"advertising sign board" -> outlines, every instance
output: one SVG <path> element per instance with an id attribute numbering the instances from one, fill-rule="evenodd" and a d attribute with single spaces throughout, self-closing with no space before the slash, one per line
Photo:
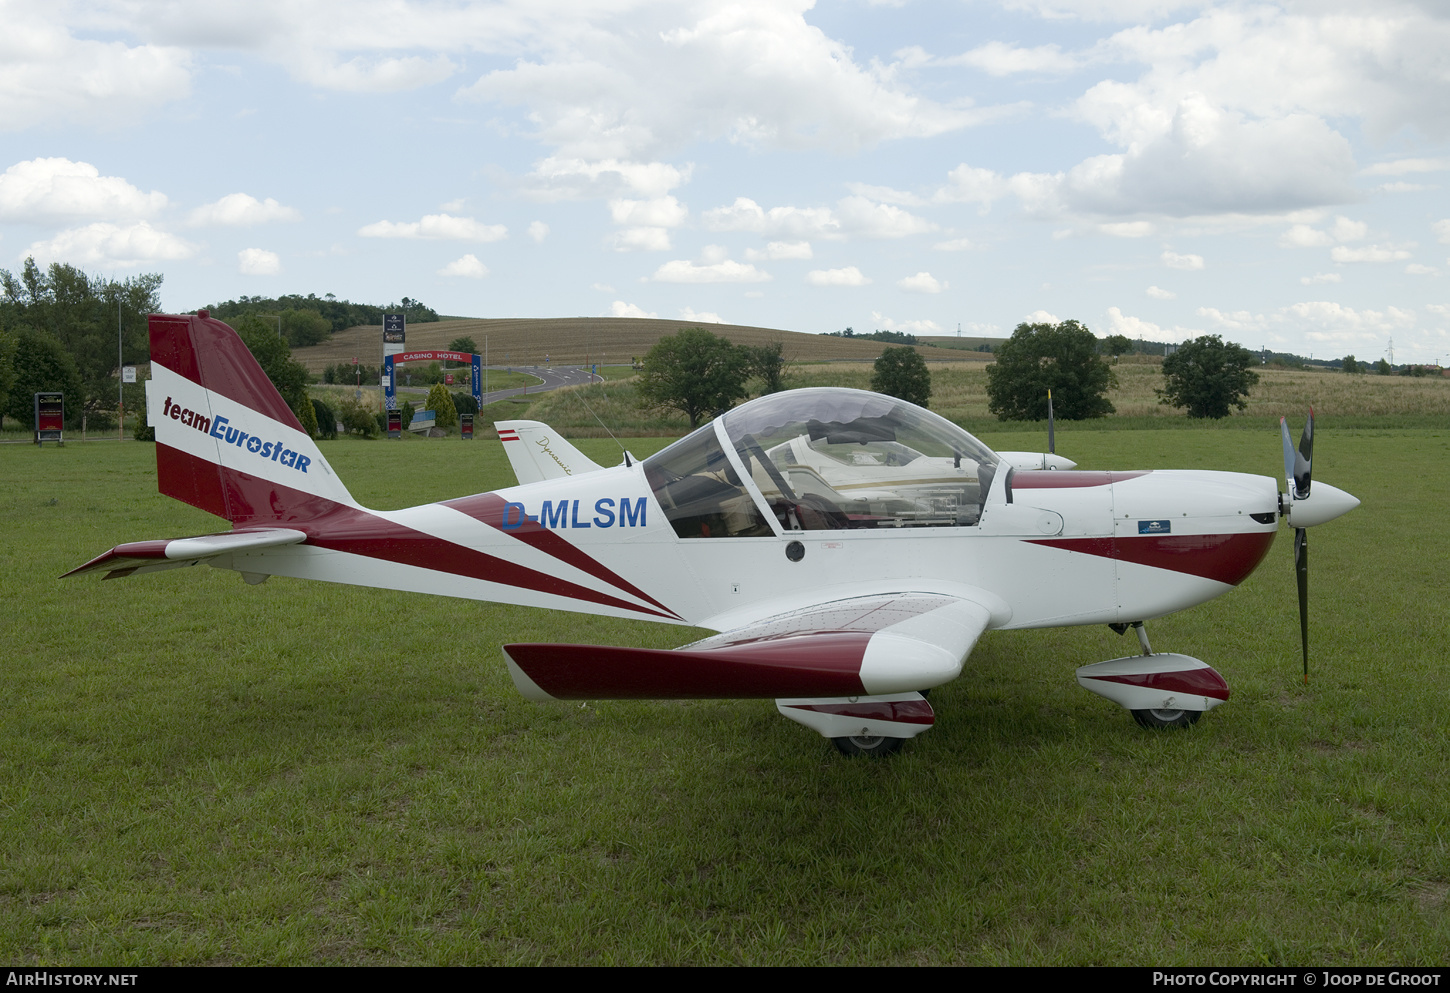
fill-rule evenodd
<path id="1" fill-rule="evenodd" d="M 64 413 L 62 393 L 34 393 L 34 402 L 35 443 L 42 444 L 46 441 L 53 441 L 63 444 L 63 419 Z"/>

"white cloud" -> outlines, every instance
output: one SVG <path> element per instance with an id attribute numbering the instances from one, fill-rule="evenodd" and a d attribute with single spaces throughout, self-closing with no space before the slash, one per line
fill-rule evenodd
<path id="1" fill-rule="evenodd" d="M 1153 223 L 1145 221 L 1135 221 L 1133 222 L 1102 223 L 1099 228 L 1102 232 L 1111 236 L 1125 238 L 1139 238 L 1153 235 L 1157 229 Z"/>
<path id="2" fill-rule="evenodd" d="M 1156 299 L 1165 300 L 1171 300 L 1176 299 L 1177 294 L 1172 291 L 1161 288 L 1153 284 L 1145 291 L 1147 295 Z"/>
<path id="3" fill-rule="evenodd" d="M 1372 245 L 1362 248 L 1349 248 L 1342 246 L 1337 246 L 1330 250 L 1331 260 L 1338 263 L 1400 261 L 1411 257 L 1412 253 L 1405 249 L 1390 245 Z"/>
<path id="4" fill-rule="evenodd" d="M 380 221 L 360 228 L 357 233 L 363 237 L 421 239 L 460 240 L 487 242 L 496 241 L 507 237 L 507 228 L 502 225 L 488 225 L 467 217 L 457 217 L 447 214 L 425 215 L 419 222 L 400 222 Z"/>
<path id="5" fill-rule="evenodd" d="M 811 270 L 805 277 L 807 282 L 816 286 L 839 286 L 856 287 L 868 284 L 872 281 L 863 275 L 856 265 L 842 268 L 826 270 Z"/>
<path id="6" fill-rule="evenodd" d="M 942 328 L 935 321 L 924 319 L 898 321 L 884 315 L 880 312 L 872 311 L 873 323 L 882 330 L 898 331 L 907 333 L 929 335 L 939 335 L 943 333 Z"/>
<path id="7" fill-rule="evenodd" d="M 37 158 L 10 166 L 0 178 L 0 220 L 30 222 L 61 221 L 84 219 L 136 219 L 153 216 L 167 205 L 167 197 L 156 191 L 146 194 L 120 177 L 101 176 L 97 167 L 85 162 L 74 162 L 65 158 Z"/>
<path id="8" fill-rule="evenodd" d="M 247 248 L 238 252 L 238 271 L 244 275 L 260 276 L 275 275 L 281 271 L 280 259 L 277 253 L 257 248 Z"/>
<path id="9" fill-rule="evenodd" d="M 1373 164 L 1361 170 L 1361 175 L 1403 175 L 1412 173 L 1435 172 L 1450 169 L 1450 159 L 1409 158 Z"/>
<path id="10" fill-rule="evenodd" d="M 611 247 L 616 251 L 622 252 L 633 251 L 667 251 L 672 247 L 668 229 L 661 227 L 635 227 L 616 232 L 610 240 Z"/>
<path id="11" fill-rule="evenodd" d="M 1450 218 L 1433 223 L 1432 229 L 1435 233 L 1439 242 L 1443 244 L 1450 244 Z"/>
<path id="12" fill-rule="evenodd" d="M 1044 323 L 1051 324 L 1058 324 L 1062 322 L 1061 318 L 1044 310 L 1039 309 L 1023 317 L 1023 322 L 1030 324 Z"/>
<path id="13" fill-rule="evenodd" d="M 1058 45 L 1052 44 L 1030 48 L 1023 48 L 993 40 L 956 57 L 937 60 L 939 64 L 971 66 L 995 77 L 1001 77 L 1016 73 L 1046 73 L 1057 74 L 1072 71 L 1080 64 L 1076 57 L 1063 53 Z"/>
<path id="14" fill-rule="evenodd" d="M 667 228 L 682 225 L 688 219 L 688 210 L 673 196 L 665 196 L 648 200 L 618 199 L 611 200 L 608 205 L 613 222 L 622 226 Z"/>
<path id="15" fill-rule="evenodd" d="M 438 275 L 479 279 L 489 276 L 489 269 L 474 254 L 468 253 L 438 270 Z"/>
<path id="16" fill-rule="evenodd" d="M 608 316 L 626 318 L 649 319 L 657 318 L 657 314 L 652 312 L 645 312 L 642 308 L 616 299 L 612 304 Z"/>
<path id="17" fill-rule="evenodd" d="M 1203 257 L 1195 254 L 1180 254 L 1166 250 L 1161 255 L 1162 262 L 1169 268 L 1184 270 L 1202 270 L 1205 265 Z"/>
<path id="18" fill-rule="evenodd" d="M 1313 285 L 1329 283 L 1338 283 L 1342 281 L 1342 277 L 1340 273 L 1317 273 L 1311 276 L 1301 277 L 1300 282 L 1305 285 Z"/>
<path id="19" fill-rule="evenodd" d="M 701 323 L 710 323 L 721 324 L 725 323 L 718 314 L 711 312 L 698 312 L 689 307 L 679 309 L 680 319 L 687 321 Z"/>
<path id="20" fill-rule="evenodd" d="M 1394 194 L 1403 193 L 1412 193 L 1438 189 L 1439 185 L 1431 184 L 1421 184 L 1405 182 L 1393 182 L 1379 185 L 1375 187 L 1375 191 Z"/>
<path id="21" fill-rule="evenodd" d="M 1107 311 L 1109 334 L 1119 334 L 1131 339 L 1140 339 L 1154 341 L 1166 341 L 1162 326 L 1135 317 L 1124 315 L 1118 307 L 1109 307 Z"/>
<path id="22" fill-rule="evenodd" d="M 1405 273 L 1413 275 L 1428 275 L 1437 273 L 1439 271 L 1434 267 L 1416 263 L 1412 263 L 1405 267 Z"/>
<path id="23" fill-rule="evenodd" d="M 659 4 L 573 8 L 564 13 L 506 15 L 529 23 L 528 55 L 518 55 L 520 38 L 500 51 L 512 60 L 512 67 L 490 71 L 459 92 L 459 98 L 523 106 L 537 127 L 536 138 L 566 155 L 587 159 L 650 157 L 694 142 L 724 140 L 752 147 L 854 150 L 892 139 L 938 135 L 967 126 L 991 116 L 961 100 L 942 105 L 910 91 L 888 68 L 858 63 L 851 49 L 806 21 L 807 3 Z"/>
<path id="24" fill-rule="evenodd" d="M 741 263 L 726 259 L 712 264 L 698 265 L 686 260 L 676 260 L 665 263 L 658 268 L 652 278 L 658 282 L 683 283 L 744 283 L 768 281 L 772 278 L 768 273 L 756 269 L 754 265 Z"/>
<path id="25" fill-rule="evenodd" d="M 527 230 L 528 236 L 537 243 L 542 243 L 548 236 L 550 229 L 546 223 L 537 220 L 531 222 Z"/>
<path id="26" fill-rule="evenodd" d="M 457 68 L 446 55 L 438 55 L 430 58 L 414 56 L 397 58 L 359 56 L 342 63 L 303 58 L 287 64 L 296 77 L 323 89 L 355 93 L 384 93 L 411 90 L 441 82 L 453 74 Z"/>
<path id="27" fill-rule="evenodd" d="M 188 216 L 188 223 L 195 226 L 219 225 L 224 226 L 248 226 L 276 221 L 298 221 L 301 215 L 296 209 L 284 206 L 274 199 L 269 198 L 262 202 L 245 193 L 233 193 L 222 197 L 218 201 L 193 209 Z"/>
<path id="28" fill-rule="evenodd" d="M 849 237 L 896 238 L 935 230 L 936 225 L 893 205 L 876 203 L 862 196 L 852 196 L 840 199 L 834 209 L 822 207 L 802 208 L 788 206 L 765 209 L 749 198 L 739 197 L 728 207 L 714 208 L 703 213 L 703 221 L 708 229 L 722 231 L 744 231 L 768 237 L 841 240 Z"/>
<path id="29" fill-rule="evenodd" d="M 608 197 L 628 193 L 651 199 L 665 196 L 671 190 L 688 181 L 692 170 L 657 161 L 642 162 L 607 158 L 588 160 L 580 158 L 549 156 L 538 162 L 530 175 L 534 183 L 525 193 L 535 199 L 550 201 L 594 197 Z"/>
<path id="30" fill-rule="evenodd" d="M 930 294 L 940 293 L 949 287 L 948 283 L 938 280 L 928 272 L 917 272 L 914 276 L 906 277 L 896 282 L 897 287 L 905 291 Z"/>
<path id="31" fill-rule="evenodd" d="M 812 247 L 808 241 L 785 242 L 781 241 L 769 242 L 764 249 L 747 249 L 745 253 L 746 260 L 751 261 L 809 260 L 813 258 Z"/>
<path id="32" fill-rule="evenodd" d="M 74 38 L 63 19 L 86 20 L 85 15 L 66 10 L 66 6 L 11 2 L 4 5 L 4 38 L 0 40 L 0 130 L 17 130 L 33 126 L 72 123 L 116 129 L 133 123 L 154 108 L 186 96 L 190 89 L 191 55 L 182 48 L 153 44 L 131 45 L 121 42 Z"/>
<path id="33" fill-rule="evenodd" d="M 591 288 L 597 291 L 609 294 L 613 294 L 617 291 L 613 286 L 598 282 L 591 284 Z"/>
<path id="34" fill-rule="evenodd" d="M 110 266 L 126 268 L 159 261 L 173 261 L 191 258 L 197 253 L 198 247 L 170 233 L 153 228 L 144 220 L 125 227 L 106 222 L 94 223 L 84 227 L 62 231 L 51 239 L 34 243 L 23 254 L 34 256 L 41 265 L 56 261 L 83 266 Z"/>
<path id="35" fill-rule="evenodd" d="M 942 251 L 962 251 L 969 250 L 975 247 L 973 243 L 967 238 L 958 238 L 933 244 L 934 249 Z"/>

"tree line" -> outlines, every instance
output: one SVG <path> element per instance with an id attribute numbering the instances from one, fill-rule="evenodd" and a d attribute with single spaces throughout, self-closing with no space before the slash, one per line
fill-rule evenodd
<path id="1" fill-rule="evenodd" d="M 150 360 L 147 315 L 162 311 L 159 292 L 164 276 L 157 272 L 119 280 L 102 278 L 65 263 L 53 263 L 44 269 L 28 257 L 17 274 L 0 268 L 0 425 L 6 416 L 30 425 L 35 392 L 64 393 L 67 428 L 79 428 L 83 418 L 97 430 L 114 426 L 120 400 L 128 411 L 144 410 L 144 387 L 141 383 L 121 385 L 119 367 L 144 364 Z M 420 302 L 404 296 L 402 303 L 376 306 L 310 294 L 270 298 L 246 296 L 209 307 L 212 315 L 236 327 L 295 411 L 306 421 L 300 397 L 305 396 L 306 370 L 290 359 L 290 348 L 320 342 L 341 328 L 362 324 L 381 324 L 384 313 L 402 313 L 413 323 L 436 322 L 440 315 Z"/>

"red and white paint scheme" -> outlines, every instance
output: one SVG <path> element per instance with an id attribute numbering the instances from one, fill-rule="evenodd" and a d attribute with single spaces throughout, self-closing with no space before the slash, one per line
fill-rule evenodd
<path id="1" fill-rule="evenodd" d="M 508 644 L 503 651 L 517 688 L 530 699 L 673 698 L 775 698 L 779 712 L 831 738 L 847 754 L 884 754 L 933 724 L 923 692 L 957 677 L 976 641 L 988 630 L 1106 623 L 1137 627 L 1144 655 L 1079 669 L 1080 683 L 1134 711 L 1141 724 L 1187 724 L 1229 695 L 1221 676 L 1196 659 L 1151 653 L 1140 623 L 1218 597 L 1243 580 L 1269 551 L 1282 511 L 1316 524 L 1350 510 L 1359 501 L 1325 484 L 1282 498 L 1273 479 L 1225 472 L 1103 471 L 1019 467 L 1072 465 L 1059 457 L 1016 452 L 1006 459 L 940 416 L 894 398 L 845 389 L 799 390 L 763 397 L 734 409 L 649 458 L 601 468 L 538 421 L 498 423 L 520 486 L 397 511 L 374 511 L 358 505 L 232 329 L 204 314 L 152 317 L 148 417 L 156 429 L 159 490 L 231 522 L 224 534 L 121 544 L 71 573 L 102 571 L 110 578 L 206 563 L 257 584 L 274 575 L 689 625 L 720 633 L 673 651 L 563 644 Z"/>

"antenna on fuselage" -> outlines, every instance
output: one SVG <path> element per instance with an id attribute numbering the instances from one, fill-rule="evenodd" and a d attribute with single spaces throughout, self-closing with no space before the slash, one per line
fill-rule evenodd
<path id="1" fill-rule="evenodd" d="M 588 411 L 612 439 L 620 447 L 623 454 L 626 467 L 630 467 L 632 463 L 628 452 L 588 403 L 583 394 L 585 387 L 573 390 L 574 395 L 581 401 Z"/>
<path id="2" fill-rule="evenodd" d="M 1048 406 L 1048 454 L 1055 454 L 1054 417 L 1052 397 L 1051 391 L 1049 388 L 1047 392 Z"/>

